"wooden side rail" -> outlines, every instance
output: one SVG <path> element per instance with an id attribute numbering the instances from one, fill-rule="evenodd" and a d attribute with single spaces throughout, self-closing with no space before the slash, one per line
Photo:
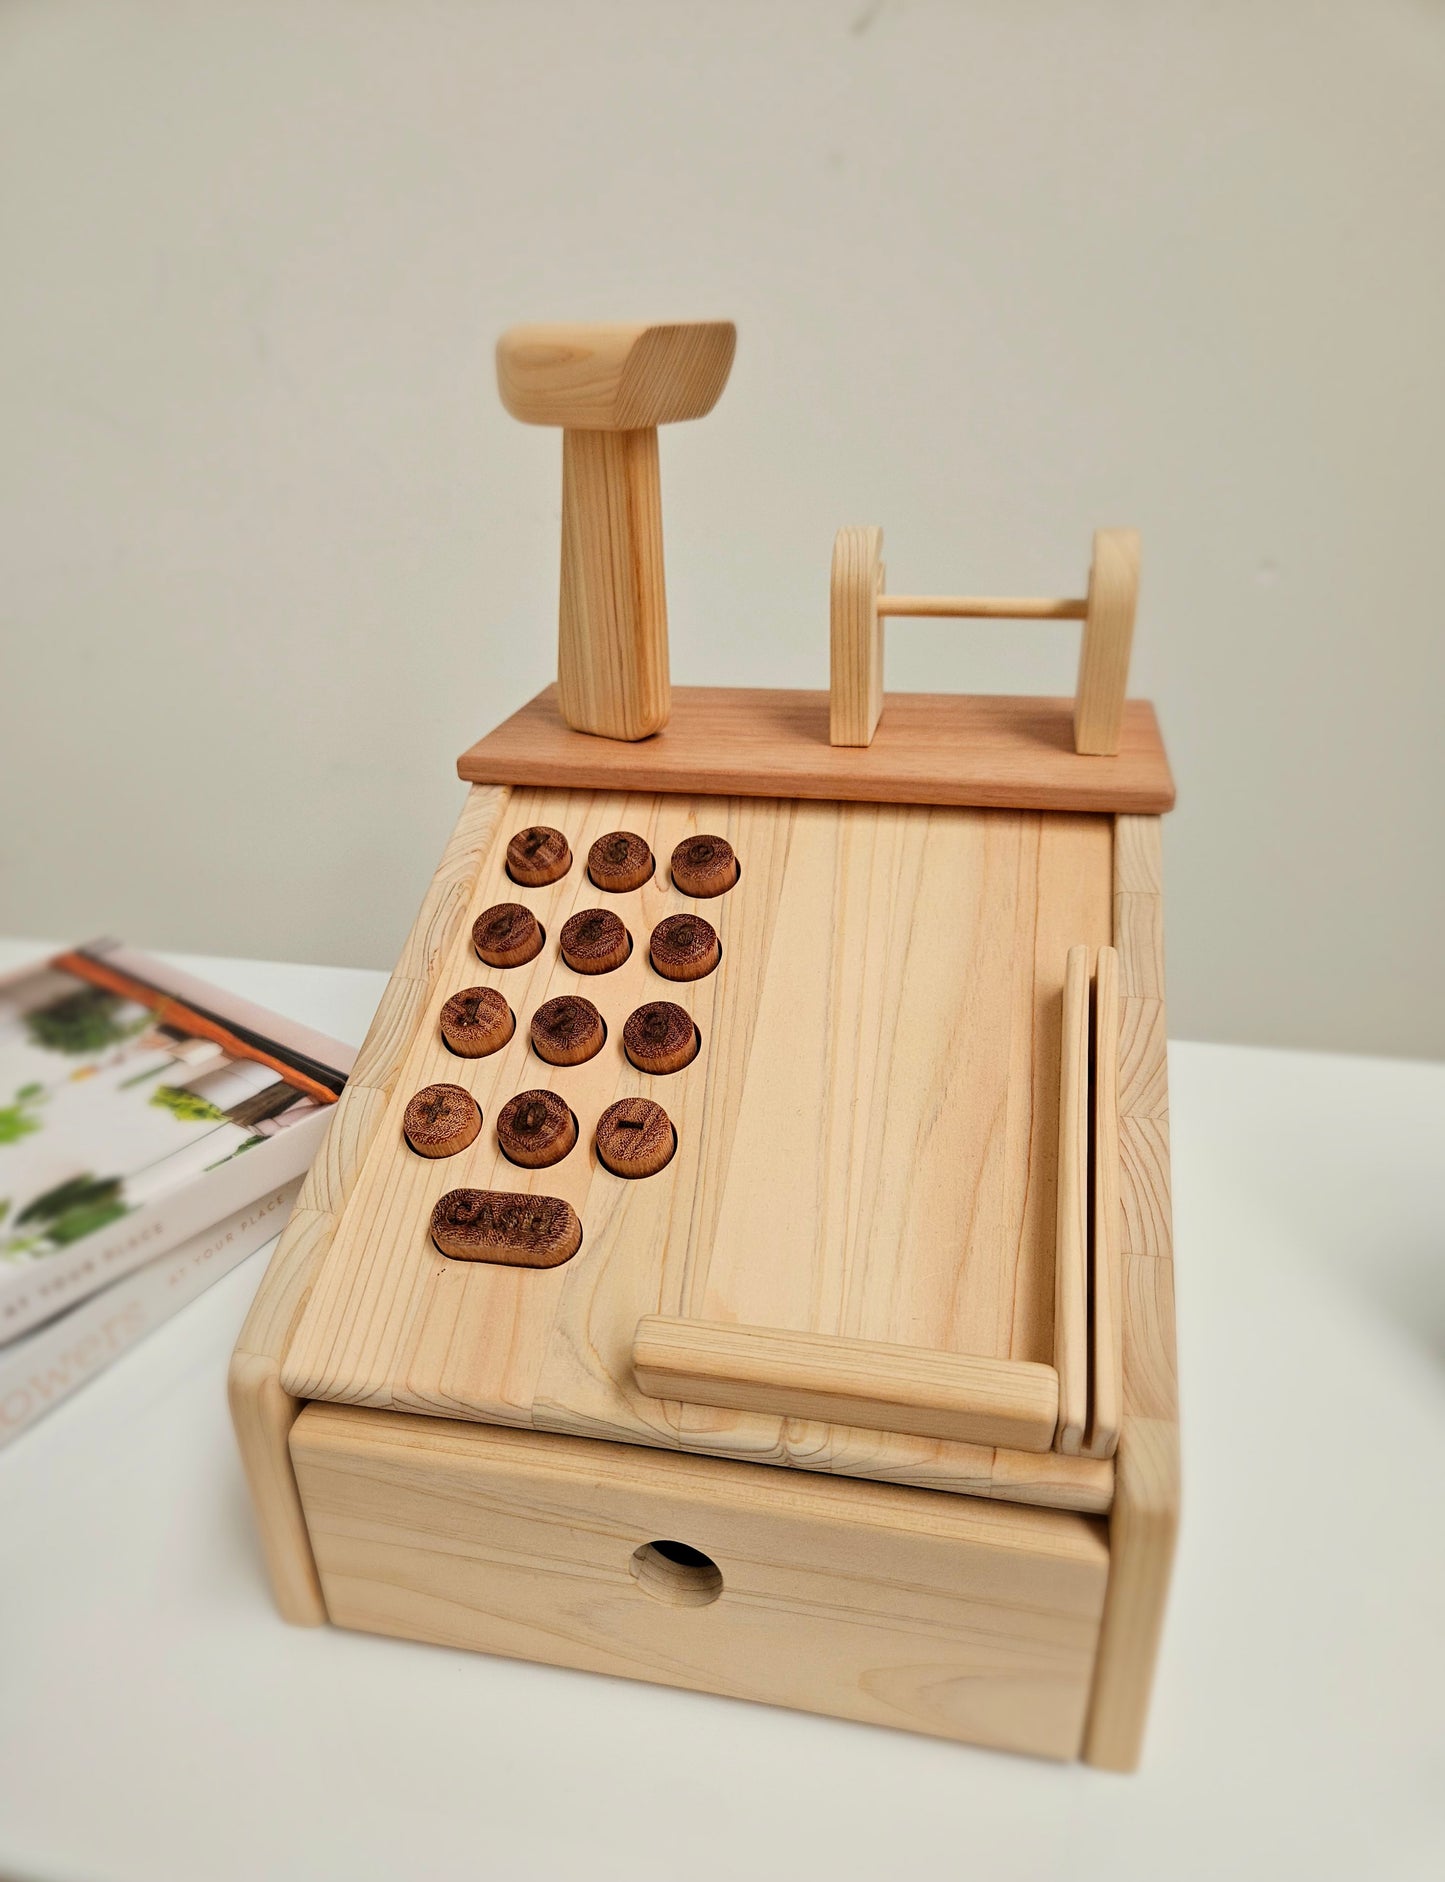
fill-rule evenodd
<path id="1" fill-rule="evenodd" d="M 1067 958 L 1062 1017 L 1056 1243 L 1054 1363 L 1059 1380 L 1059 1418 L 1056 1445 L 1063 1454 L 1107 1458 L 1114 1456 L 1122 1417 L 1122 1356 L 1120 1311 L 1119 1064 L 1119 956 L 1113 947 L 1100 947 L 1092 990 L 1087 946 L 1072 947 Z"/>
<path id="2" fill-rule="evenodd" d="M 840 529 L 835 540 L 830 585 L 830 744 L 845 746 L 870 746 L 883 708 L 883 620 L 889 617 L 1083 620 L 1084 626 L 1074 708 L 1074 747 L 1082 755 L 1111 755 L 1119 752 L 1137 598 L 1140 553 L 1139 534 L 1130 528 L 1095 531 L 1087 596 L 1080 598 L 888 595 L 883 591 L 882 530 L 876 527 Z"/>
<path id="3" fill-rule="evenodd" d="M 1092 1206 L 1090 1264 L 1090 1409 L 1085 1454 L 1098 1458 L 1114 1457 L 1122 1419 L 1121 1220 L 1120 1187 L 1119 1076 L 1120 997 L 1118 952 L 1112 947 L 1101 947 L 1097 958 L 1093 1023 L 1092 1146 Z"/>
<path id="4" fill-rule="evenodd" d="M 1053 1446 L 1060 1385 L 1052 1367 L 1028 1362 L 971 1357 L 829 1335 L 649 1315 L 639 1322 L 633 1345 L 633 1366 L 639 1388 L 649 1396 L 732 1409 L 749 1410 L 1038 1453 Z"/>
<path id="5" fill-rule="evenodd" d="M 1059 1386 L 1057 1449 L 1068 1455 L 1082 1455 L 1088 1415 L 1088 1252 L 1089 948 L 1079 943 L 1067 955 L 1062 1017 L 1055 1271 L 1054 1360 Z"/>

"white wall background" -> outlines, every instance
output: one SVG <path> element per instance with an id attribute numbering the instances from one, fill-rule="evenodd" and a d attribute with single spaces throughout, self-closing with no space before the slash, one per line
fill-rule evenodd
<path id="1" fill-rule="evenodd" d="M 1157 700 L 1181 791 L 1166 831 L 1175 1034 L 1443 1056 L 1445 580 L 1445 10 L 1421 0 L 1351 5 L 943 4 L 941 0 L 685 4 L 12 4 L 0 11 L 0 768 L 0 930 L 61 937 L 117 931 L 139 945 L 389 965 L 459 805 L 455 754 L 549 679 L 553 660 L 560 452 L 556 435 L 513 425 L 495 400 L 493 338 L 517 318 L 734 316 L 742 336 L 732 384 L 711 419 L 663 435 L 674 677 L 695 682 L 825 685 L 827 557 L 840 522 L 882 522 L 894 588 L 1078 592 L 1096 522 L 1139 524 L 1146 568 L 1133 689 Z M 893 633 L 888 680 L 896 687 L 1070 692 L 1075 629 L 916 626 Z"/>

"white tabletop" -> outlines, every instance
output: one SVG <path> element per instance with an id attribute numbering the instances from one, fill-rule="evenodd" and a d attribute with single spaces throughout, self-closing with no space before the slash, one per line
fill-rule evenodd
<path id="1" fill-rule="evenodd" d="M 1131 1878 L 1332 1877 L 1402 1882 L 1445 1875 L 1445 1517 L 1441 1461 L 1445 1454 L 1445 1067 L 1176 1043 L 1170 1047 L 1186 1511 L 1144 1769 L 1128 1779 L 698 1695 L 278 1621 L 270 1602 L 223 1399 L 226 1359 L 267 1257 L 259 1254 L 0 1455 L 0 1876 L 155 1882 L 484 1877 L 689 1882 L 762 1878 Z M 354 971 L 207 960 L 187 966 L 358 1042 L 385 976 Z"/>

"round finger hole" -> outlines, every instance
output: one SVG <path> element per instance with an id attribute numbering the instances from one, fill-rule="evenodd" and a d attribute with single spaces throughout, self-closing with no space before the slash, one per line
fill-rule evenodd
<path id="1" fill-rule="evenodd" d="M 505 998 L 493 988 L 471 987 L 454 994 L 441 1009 L 439 1025 L 444 1043 L 452 1053 L 467 1058 L 480 1058 L 497 1051 L 512 1038 L 515 1028 L 515 1018 Z"/>
<path id="2" fill-rule="evenodd" d="M 730 843 L 722 837 L 709 834 L 699 834 L 686 839 L 677 845 L 672 854 L 670 868 L 673 885 L 681 894 L 699 898 L 709 898 L 723 894 L 737 883 L 740 872 L 737 857 Z"/>
<path id="3" fill-rule="evenodd" d="M 700 979 L 716 969 L 721 956 L 720 942 L 715 929 L 702 917 L 689 914 L 678 914 L 664 919 L 653 930 L 650 943 L 650 956 L 653 967 L 663 977 L 679 982 Z"/>
<path id="4" fill-rule="evenodd" d="M 572 855 L 566 837 L 561 831 L 545 826 L 533 826 L 516 833 L 509 842 L 506 854 L 506 870 L 511 879 L 524 886 L 538 887 L 548 885 L 562 878 L 571 867 Z"/>
<path id="5" fill-rule="evenodd" d="M 515 967 L 532 960 L 541 951 L 545 938 L 545 932 L 530 909 L 514 902 L 491 906 L 479 916 L 473 926 L 472 939 L 475 952 L 484 963 L 499 968 Z"/>
<path id="6" fill-rule="evenodd" d="M 500 1147 L 509 1161 L 526 1168 L 544 1168 L 561 1161 L 574 1148 L 578 1135 L 577 1119 L 558 1094 L 545 1090 L 522 1092 L 504 1105 L 497 1119 L 497 1134 Z"/>
<path id="7" fill-rule="evenodd" d="M 630 1572 L 642 1591 L 654 1599 L 672 1606 L 704 1606 L 716 1601 L 723 1591 L 724 1579 L 715 1561 L 700 1550 L 671 1539 L 662 1539 L 647 1543 L 635 1551 L 631 1559 Z"/>
<path id="8" fill-rule="evenodd" d="M 481 1128 L 482 1114 L 471 1094 L 457 1085 L 443 1083 L 428 1086 L 415 1093 L 406 1106 L 403 1117 L 403 1132 L 411 1148 L 420 1155 L 430 1158 L 449 1157 L 468 1147 L 476 1138 Z"/>
<path id="9" fill-rule="evenodd" d="M 578 973 L 599 974 L 615 970 L 627 960 L 632 948 L 631 936 L 619 916 L 607 910 L 587 909 L 574 914 L 563 926 L 560 936 L 561 953 L 566 964 Z"/>
<path id="10" fill-rule="evenodd" d="M 606 1028 L 600 1012 L 591 1002 L 579 996 L 565 995 L 549 1000 L 539 1007 L 531 1020 L 530 1035 L 533 1051 L 546 1063 L 561 1066 L 578 1065 L 594 1057 L 606 1041 Z"/>
<path id="11" fill-rule="evenodd" d="M 679 1005 L 666 1001 L 654 1001 L 637 1008 L 626 1021 L 623 1034 L 624 1052 L 631 1063 L 642 1072 L 662 1075 L 676 1073 L 691 1063 L 700 1049 L 701 1035 L 691 1016 Z"/>
<path id="12" fill-rule="evenodd" d="M 653 876 L 656 864 L 650 847 L 642 837 L 633 832 L 615 831 L 598 838 L 589 849 L 587 871 L 592 884 L 605 892 L 622 893 L 638 889 Z"/>
<path id="13" fill-rule="evenodd" d="M 677 1146 L 677 1135 L 669 1117 L 659 1104 L 644 1098 L 628 1098 L 610 1105 L 599 1118 L 595 1141 L 599 1161 L 613 1174 L 630 1179 L 640 1179 L 656 1174 L 671 1161 Z"/>

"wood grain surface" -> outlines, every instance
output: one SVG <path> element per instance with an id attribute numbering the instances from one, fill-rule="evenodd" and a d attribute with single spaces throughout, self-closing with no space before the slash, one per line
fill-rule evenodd
<path id="1" fill-rule="evenodd" d="M 504 407 L 516 419 L 531 424 L 606 431 L 628 431 L 699 418 L 712 410 L 727 382 L 736 349 L 736 329 L 730 321 L 683 323 L 546 323 L 512 327 L 500 337 L 496 349 L 498 388 Z"/>
<path id="2" fill-rule="evenodd" d="M 1162 843 L 1158 818 L 1118 818 L 1115 851 L 1115 932 L 1119 957 L 1120 1061 L 1118 1101 L 1120 1144 L 1122 1418 L 1115 1457 L 1116 1491 L 1110 1518 L 1110 1577 L 1085 1749 L 1089 1763 L 1130 1771 L 1139 1761 L 1167 1599 L 1180 1510 L 1180 1470 L 1169 1161 L 1162 899 Z"/>
<path id="3" fill-rule="evenodd" d="M 674 687 L 671 719 L 656 736 L 632 744 L 570 731 L 550 687 L 459 758 L 458 773 L 468 781 L 623 791 L 693 793 L 1092 812 L 1161 812 L 1173 807 L 1174 788 L 1152 706 L 1142 699 L 1126 702 L 1117 756 L 1081 756 L 1075 750 L 1071 699 L 888 694 L 872 745 L 862 749 L 829 744 L 829 696 L 826 692 Z"/>
<path id="4" fill-rule="evenodd" d="M 1074 711 L 1075 745 L 1080 754 L 1112 754 L 1119 751 L 1137 602 L 1141 548 L 1139 531 L 1129 528 L 1108 528 L 1095 530 Z"/>
<path id="5" fill-rule="evenodd" d="M 670 708 L 669 658 L 657 432 L 650 430 L 566 430 L 563 437 L 562 533 L 557 683 L 559 707 L 568 725 L 587 735 L 629 740 L 646 738 L 668 723 Z"/>
<path id="6" fill-rule="evenodd" d="M 1093 1187 L 1090 1260 L 1090 1409 L 1086 1451 L 1093 1456 L 1112 1457 L 1116 1452 L 1121 1419 L 1123 1383 L 1121 1290 L 1122 1284 L 1119 1122 L 1118 1108 L 1120 1028 L 1118 952 L 1112 947 L 1099 950 L 1095 978 L 1093 1070 L 1092 1093 L 1093 1121 L 1092 1181 Z"/>
<path id="7" fill-rule="evenodd" d="M 846 526 L 836 533 L 830 572 L 830 656 L 829 741 L 835 747 L 867 748 L 872 742 L 883 705 L 884 663 L 883 631 L 879 616 L 879 594 L 883 583 L 882 530 L 876 526 Z"/>
<path id="8" fill-rule="evenodd" d="M 229 1405 L 277 1606 L 295 1624 L 320 1625 L 327 1619 L 286 1442 L 301 1402 L 280 1383 L 280 1362 L 333 1240 L 334 1230 L 380 1123 L 398 1089 L 401 1070 L 436 984 L 441 961 L 466 945 L 467 920 L 482 857 L 490 852 L 509 793 L 505 789 L 473 788 L 467 796 L 332 1117 L 323 1142 L 242 1327 L 228 1373 Z"/>
<path id="9" fill-rule="evenodd" d="M 1092 1510 L 1109 1507 L 1112 1464 L 648 1398 L 631 1373 L 632 1335 L 645 1313 L 744 1323 L 1049 1365 L 1053 1354 L 1054 1167 L 1059 1095 L 1059 1005 L 1068 946 L 1111 939 L 1112 826 L 1108 819 L 943 809 L 537 790 L 517 792 L 472 889 L 470 912 L 525 894 L 550 939 L 521 969 L 479 970 L 462 924 L 404 1059 L 405 1094 L 442 1079 L 467 1086 L 491 1123 L 509 1097 L 539 1083 L 527 1041 L 530 1016 L 545 999 L 586 990 L 608 1023 L 608 1046 L 583 1066 L 548 1069 L 548 1079 L 579 1119 L 580 1144 L 559 1163 L 530 1177 L 501 1157 L 492 1128 L 442 1169 L 396 1146 L 398 1119 L 377 1138 L 285 1361 L 284 1378 L 293 1395 L 415 1410 Z M 722 965 L 697 983 L 660 981 L 640 944 L 616 973 L 579 978 L 560 961 L 555 941 L 567 917 L 597 896 L 582 870 L 535 892 L 508 883 L 501 855 L 511 831 L 541 822 L 564 830 L 576 856 L 609 829 L 635 830 L 659 856 L 696 831 L 724 834 L 742 864 L 738 886 L 705 905 L 722 938 Z M 437 1196 L 455 1186 L 555 1194 L 575 1207 L 586 1232 L 580 1255 L 549 1274 L 443 1262 L 426 1231 Z M 591 1140 L 606 1106 L 635 1095 L 662 1103 L 678 1133 L 678 1152 L 659 1175 L 627 1182 L 601 1168 Z M 621 1049 L 627 1014 L 665 990 L 697 1023 L 704 1043 L 692 1065 L 663 1079 L 637 1071 Z M 519 1020 L 513 1041 L 484 1060 L 460 1061 L 441 1044 L 436 1019 L 451 991 L 478 982 L 504 987 Z M 658 879 L 610 900 L 636 937 L 691 905 Z"/>
<path id="10" fill-rule="evenodd" d="M 1090 948 L 1081 943 L 1068 950 L 1062 1002 L 1059 1125 L 1056 1183 L 1053 1362 L 1059 1385 L 1057 1446 L 1064 1454 L 1081 1455 L 1088 1416 L 1089 1368 L 1088 1320 L 1089 1050 Z"/>
<path id="11" fill-rule="evenodd" d="M 1087 1517 L 763 1469 L 601 1443 L 327 1406 L 309 1406 L 293 1428 L 292 1445 L 328 1606 L 337 1623 L 355 1628 L 695 1689 L 1064 1759 L 1078 1754 L 1108 1561 L 1101 1523 Z M 636 1574 L 635 1558 L 660 1541 L 684 1544 L 683 1563 L 701 1558 L 699 1600 L 685 1599 L 693 1579 Z"/>

